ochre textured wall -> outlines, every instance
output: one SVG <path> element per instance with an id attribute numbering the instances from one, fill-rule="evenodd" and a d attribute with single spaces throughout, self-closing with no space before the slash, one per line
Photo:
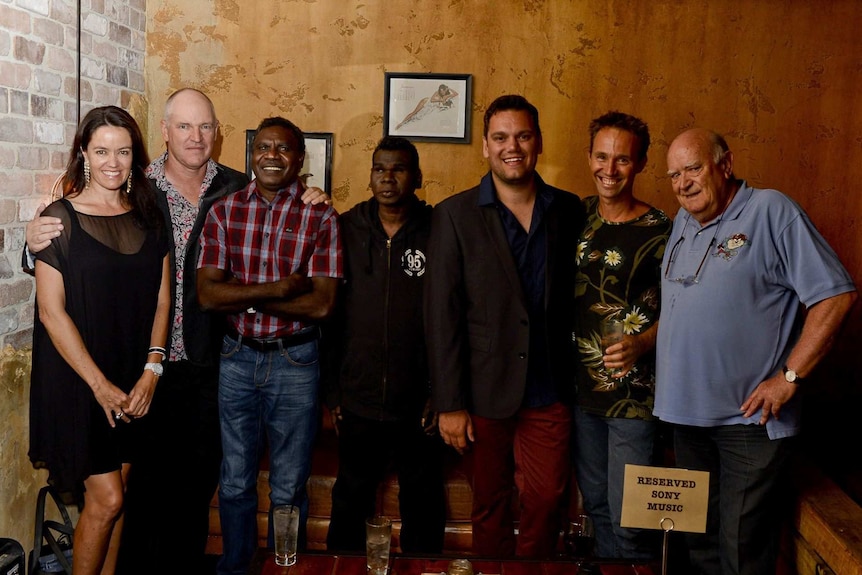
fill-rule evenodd
<path id="1" fill-rule="evenodd" d="M 48 473 L 43 471 L 35 472 L 28 458 L 29 441 L 28 436 L 28 408 L 31 349 L 16 350 L 7 345 L 0 352 L 0 435 L 0 493 L 2 497 L 0 504 L 0 530 L 4 536 L 16 539 L 28 549 L 32 547 L 33 528 L 36 494 L 41 486 L 46 483 Z"/>
<path id="2" fill-rule="evenodd" d="M 674 215 L 678 207 L 666 177 L 665 153 L 670 140 L 684 128 L 698 124 L 725 133 L 735 154 L 736 173 L 755 185 L 780 188 L 801 203 L 859 282 L 862 278 L 860 235 L 862 156 L 862 48 L 857 33 L 862 26 L 859 0 L 789 1 L 783 0 L 628 0 L 614 1 L 516 0 L 368 0 L 361 2 L 331 0 L 149 0 L 146 82 L 151 127 L 157 126 L 165 96 L 186 84 L 206 91 L 215 102 L 222 125 L 221 162 L 244 169 L 244 131 L 268 115 L 284 115 L 306 130 L 335 133 L 333 189 L 337 209 L 343 210 L 366 198 L 371 149 L 382 134 L 384 71 L 473 73 L 473 142 L 469 145 L 419 143 L 426 185 L 420 195 L 432 203 L 474 184 L 487 169 L 481 154 L 481 116 L 489 101 L 502 93 L 521 92 L 541 109 L 546 148 L 539 169 L 547 181 L 585 196 L 592 193 L 586 160 L 588 120 L 609 109 L 620 109 L 648 120 L 654 140 L 648 167 L 637 183 L 637 194 Z M 842 341 L 825 366 L 833 387 L 858 389 L 857 369 L 842 356 L 859 349 L 858 308 Z M 159 134 L 153 129 L 149 134 L 152 153 L 161 148 Z"/>
<path id="3" fill-rule="evenodd" d="M 583 195 L 592 193 L 586 162 L 586 125 L 591 118 L 613 107 L 638 115 L 649 121 L 654 140 L 648 168 L 638 183 L 638 195 L 674 214 L 677 206 L 664 173 L 667 143 L 682 129 L 697 124 L 726 133 L 736 156 L 736 172 L 756 184 L 781 188 L 802 203 L 859 279 L 862 257 L 854 248 L 860 235 L 852 226 L 861 204 L 857 194 L 848 194 L 862 175 L 862 109 L 855 101 L 862 88 L 862 52 L 854 34 L 862 24 L 862 12 L 857 1 L 794 2 L 759 0 L 569 2 L 561 0 L 450 0 L 345 2 L 340 0 L 149 0 L 148 7 L 146 86 L 150 105 L 149 142 L 153 156 L 162 147 L 157 129 L 165 96 L 187 84 L 202 89 L 214 99 L 223 128 L 219 161 L 244 169 L 244 131 L 267 115 L 284 115 L 305 130 L 335 133 L 333 189 L 337 207 L 343 210 L 368 197 L 367 183 L 371 149 L 382 134 L 384 71 L 473 73 L 473 144 L 418 144 L 427 185 L 422 194 L 430 203 L 474 184 L 487 168 L 481 154 L 481 116 L 488 103 L 501 93 L 523 93 L 541 109 L 546 148 L 539 169 L 550 182 Z"/>

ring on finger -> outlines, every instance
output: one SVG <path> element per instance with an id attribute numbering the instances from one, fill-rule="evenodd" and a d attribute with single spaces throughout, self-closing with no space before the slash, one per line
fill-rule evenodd
<path id="1" fill-rule="evenodd" d="M 125 414 L 122 410 L 115 413 L 115 419 L 118 420 L 123 419 L 121 418 L 125 417 Z"/>

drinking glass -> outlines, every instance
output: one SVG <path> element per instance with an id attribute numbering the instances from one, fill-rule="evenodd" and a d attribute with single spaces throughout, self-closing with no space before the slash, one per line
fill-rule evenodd
<path id="1" fill-rule="evenodd" d="M 608 318 L 604 320 L 601 326 L 601 339 L 602 353 L 604 354 L 608 347 L 622 341 L 624 335 L 623 322 L 617 319 Z M 613 376 L 622 371 L 618 368 L 608 370 Z"/>
<path id="2" fill-rule="evenodd" d="M 278 566 L 287 566 L 295 564 L 296 560 L 298 533 L 300 514 L 299 507 L 291 505 L 276 505 L 273 509 L 273 532 L 275 544 L 275 561 Z"/>
<path id="3" fill-rule="evenodd" d="M 589 516 L 581 514 L 571 519 L 564 537 L 564 541 L 567 553 L 570 557 L 578 559 L 585 559 L 592 556 L 595 543 L 595 534 L 593 522 Z"/>
<path id="4" fill-rule="evenodd" d="M 390 550 L 392 524 L 390 519 L 382 516 L 376 516 L 366 520 L 366 540 L 367 562 L 367 571 L 368 575 L 387 575 Z"/>
<path id="5" fill-rule="evenodd" d="M 454 559 L 448 564 L 447 575 L 474 575 L 474 571 L 471 562 L 466 559 Z"/>

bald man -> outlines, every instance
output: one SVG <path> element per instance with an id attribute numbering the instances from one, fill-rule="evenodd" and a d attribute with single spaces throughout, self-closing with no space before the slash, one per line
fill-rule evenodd
<path id="1" fill-rule="evenodd" d="M 800 387 L 826 352 L 857 295 L 854 284 L 837 257 L 796 202 L 776 190 L 752 188 L 733 174 L 733 155 L 723 137 L 705 129 L 691 129 L 678 136 L 668 148 L 668 174 L 680 205 L 664 256 L 661 289 L 661 312 L 657 340 L 657 378 L 654 414 L 674 425 L 675 458 L 679 467 L 710 472 L 709 505 L 706 534 L 686 534 L 694 574 L 718 575 L 774 573 L 782 515 L 782 480 L 794 438 L 800 431 Z"/>

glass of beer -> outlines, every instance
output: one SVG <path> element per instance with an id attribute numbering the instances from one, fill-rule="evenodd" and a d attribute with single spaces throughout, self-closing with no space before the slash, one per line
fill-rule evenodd
<path id="1" fill-rule="evenodd" d="M 595 534 L 593 522 L 589 516 L 581 514 L 574 517 L 569 521 L 569 525 L 564 537 L 565 548 L 569 556 L 576 559 L 586 559 L 592 556 L 595 543 Z"/>

